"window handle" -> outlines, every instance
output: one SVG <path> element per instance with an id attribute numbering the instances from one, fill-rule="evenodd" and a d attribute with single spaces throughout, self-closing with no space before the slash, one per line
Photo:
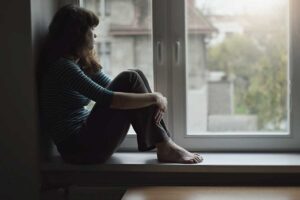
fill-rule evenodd
<path id="1" fill-rule="evenodd" d="M 181 45 L 179 40 L 178 39 L 175 43 L 175 61 L 178 66 L 180 63 L 180 51 Z"/>
<path id="2" fill-rule="evenodd" d="M 162 43 L 163 42 L 159 41 L 157 43 L 157 58 L 158 64 L 162 64 Z"/>

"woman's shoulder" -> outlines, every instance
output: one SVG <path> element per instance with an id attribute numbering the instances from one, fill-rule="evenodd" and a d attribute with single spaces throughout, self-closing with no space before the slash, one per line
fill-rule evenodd
<path id="1" fill-rule="evenodd" d="M 73 61 L 67 58 L 63 57 L 60 57 L 58 58 L 49 64 L 52 65 L 71 65 L 76 66 L 77 64 Z"/>
<path id="2" fill-rule="evenodd" d="M 60 71 L 66 69 L 71 69 L 69 68 L 76 70 L 80 70 L 80 67 L 73 61 L 69 59 L 62 57 L 59 58 L 52 62 L 48 64 L 48 67 L 52 69 L 54 71 Z"/>

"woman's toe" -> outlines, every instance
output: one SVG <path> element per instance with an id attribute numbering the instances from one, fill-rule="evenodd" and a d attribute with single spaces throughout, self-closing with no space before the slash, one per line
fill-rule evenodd
<path id="1" fill-rule="evenodd" d="M 197 161 L 199 163 L 203 161 L 203 158 L 201 156 L 195 155 L 195 158 Z"/>
<path id="2" fill-rule="evenodd" d="M 191 159 L 192 162 L 191 163 L 195 164 L 199 162 L 194 158 L 195 159 Z"/>
<path id="3" fill-rule="evenodd" d="M 190 158 L 192 159 L 186 159 L 181 162 L 187 164 L 191 164 L 195 163 L 194 158 Z"/>

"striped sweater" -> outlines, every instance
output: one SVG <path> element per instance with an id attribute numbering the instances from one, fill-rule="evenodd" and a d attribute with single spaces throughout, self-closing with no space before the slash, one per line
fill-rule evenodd
<path id="1" fill-rule="evenodd" d="M 87 119 L 89 112 L 84 107 L 92 100 L 104 107 L 110 106 L 112 100 L 113 92 L 107 89 L 106 88 L 112 80 L 100 71 L 94 75 L 88 76 L 83 72 L 78 64 L 66 58 L 60 58 L 48 67 L 40 83 L 39 97 L 40 113 L 40 119 L 42 132 L 50 136 L 54 141 L 57 144 L 65 140 L 69 135 L 77 133 L 81 127 L 83 122 Z"/>

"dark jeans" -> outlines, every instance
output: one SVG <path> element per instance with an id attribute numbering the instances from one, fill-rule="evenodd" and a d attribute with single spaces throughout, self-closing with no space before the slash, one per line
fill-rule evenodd
<path id="1" fill-rule="evenodd" d="M 83 125 L 79 133 L 70 137 L 65 141 L 57 146 L 60 153 L 65 161 L 71 163 L 75 163 L 88 164 L 105 162 L 117 149 L 126 136 L 130 126 L 132 125 L 137 135 L 138 149 L 140 151 L 145 151 L 154 149 L 156 143 L 165 141 L 169 139 L 170 135 L 162 119 L 159 124 L 156 124 L 154 120 L 154 114 L 157 108 L 155 105 L 139 109 L 126 109 L 128 110 L 114 109 L 103 107 L 96 103 L 86 121 Z M 151 92 L 149 84 L 144 74 L 139 70 L 129 70 L 121 73 L 116 77 L 108 87 L 110 90 L 119 92 L 142 93 L 147 93 Z"/>

